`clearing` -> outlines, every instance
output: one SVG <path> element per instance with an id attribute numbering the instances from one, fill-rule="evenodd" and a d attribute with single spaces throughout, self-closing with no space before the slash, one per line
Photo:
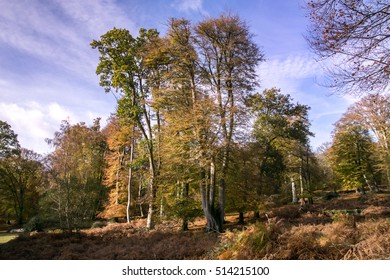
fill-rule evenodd
<path id="1" fill-rule="evenodd" d="M 287 205 L 279 207 L 272 201 L 261 214 L 261 220 L 253 221 L 253 215 L 245 215 L 245 225 L 238 224 L 238 215 L 228 215 L 225 234 L 207 233 L 203 231 L 205 221 L 201 218 L 191 223 L 189 232 L 180 232 L 180 222 L 164 222 L 158 225 L 155 230 L 148 231 L 145 227 L 145 220 L 134 220 L 129 224 L 115 223 L 102 228 L 82 230 L 79 234 L 56 231 L 25 233 L 10 241 L 11 234 L 0 235 L 0 259 L 151 259 L 320 259 L 390 259 L 390 192 L 368 193 L 363 196 L 354 193 L 344 194 L 330 200 L 317 199 L 313 205 Z"/>

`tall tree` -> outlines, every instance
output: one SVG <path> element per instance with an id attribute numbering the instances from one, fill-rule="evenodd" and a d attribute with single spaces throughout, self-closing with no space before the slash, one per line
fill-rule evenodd
<path id="1" fill-rule="evenodd" d="M 390 20 L 390 5 L 388 1 L 378 0 L 312 0 L 307 3 L 311 25 L 307 39 L 311 47 L 318 55 L 320 59 L 330 58 L 335 65 L 330 72 L 330 78 L 328 85 L 351 94 L 363 94 L 371 92 L 384 90 L 389 84 L 390 70 L 389 50 L 390 36 L 389 24 Z"/>
<path id="2" fill-rule="evenodd" d="M 167 71 L 162 72 L 164 83 L 160 88 L 160 93 L 155 96 L 155 102 L 160 108 L 163 119 L 163 129 L 160 134 L 161 152 L 161 157 L 165 167 L 161 171 L 161 183 L 164 187 L 161 194 L 169 205 L 170 211 L 176 216 L 183 219 L 183 230 L 188 228 L 188 219 L 197 213 L 194 209 L 195 195 L 194 187 L 199 184 L 208 188 L 207 168 L 212 152 L 212 145 L 215 139 L 211 134 L 214 128 L 212 119 L 213 103 L 201 88 L 199 76 L 199 59 L 194 42 L 195 38 L 189 21 L 184 19 L 171 19 L 167 22 L 169 28 L 163 44 L 159 46 L 160 55 L 154 57 L 166 56 Z"/>
<path id="3" fill-rule="evenodd" d="M 149 208 L 147 222 L 147 228 L 154 228 L 153 216 L 156 190 L 155 178 L 158 172 L 158 157 L 156 156 L 155 139 L 155 132 L 153 128 L 152 119 L 153 116 L 159 116 L 158 110 L 152 105 L 152 91 L 158 84 L 155 65 L 149 63 L 147 55 L 149 50 L 148 47 L 153 44 L 158 40 L 158 32 L 154 29 L 147 30 L 141 29 L 138 37 L 134 38 L 128 30 L 115 28 L 100 37 L 100 40 L 95 40 L 90 44 L 94 49 L 97 48 L 100 54 L 100 61 L 97 67 L 96 73 L 100 76 L 100 85 L 104 87 L 106 92 L 114 90 L 122 95 L 118 104 L 118 116 L 132 120 L 137 127 L 141 132 L 147 147 L 149 163 Z"/>
<path id="4" fill-rule="evenodd" d="M 256 68 L 259 63 L 264 60 L 263 54 L 253 40 L 253 34 L 250 33 L 248 25 L 237 16 L 233 16 L 229 14 L 224 14 L 217 18 L 206 19 L 195 26 L 195 31 L 197 39 L 197 45 L 201 62 L 201 75 L 203 79 L 205 87 L 216 100 L 216 104 L 218 123 L 220 134 L 220 148 L 221 168 L 219 176 L 218 189 L 218 202 L 215 209 L 210 201 L 206 201 L 207 197 L 203 195 L 204 204 L 210 204 L 209 210 L 215 214 L 208 213 L 206 216 L 213 216 L 215 226 L 214 230 L 222 231 L 224 218 L 226 182 L 234 133 L 238 123 L 238 117 L 243 111 L 242 102 L 248 93 L 252 92 L 257 83 Z"/>

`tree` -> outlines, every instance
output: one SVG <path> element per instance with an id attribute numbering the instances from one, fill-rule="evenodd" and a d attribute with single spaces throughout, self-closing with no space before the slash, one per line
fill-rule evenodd
<path id="1" fill-rule="evenodd" d="M 167 36 L 160 38 L 156 30 L 141 29 L 139 36 L 134 39 L 126 29 L 114 29 L 101 36 L 100 41 L 93 41 L 91 45 L 99 50 L 101 56 L 97 71 L 100 76 L 101 84 L 107 92 L 114 90 L 121 94 L 118 105 L 119 117 L 132 120 L 141 133 L 148 150 L 149 168 L 149 206 L 147 227 L 151 228 L 153 224 L 152 220 L 157 195 L 161 199 L 159 205 L 163 206 L 164 191 L 161 187 L 168 187 L 172 183 L 167 180 L 163 182 L 163 172 L 172 172 L 171 167 L 182 170 L 196 166 L 199 176 L 195 181 L 186 171 L 181 174 L 176 173 L 178 181 L 187 189 L 189 181 L 199 183 L 200 187 L 203 207 L 209 230 L 222 231 L 224 213 L 226 180 L 230 158 L 231 146 L 234 140 L 234 132 L 238 126 L 238 117 L 244 113 L 242 100 L 256 85 L 256 66 L 264 57 L 252 40 L 253 36 L 249 31 L 247 25 L 237 17 L 224 15 L 219 18 L 205 20 L 194 27 L 185 19 L 170 19 Z M 162 166 L 165 161 L 172 163 L 172 166 Z M 216 186 L 217 168 L 219 181 L 218 190 Z M 172 143 L 172 147 L 165 146 L 166 142 Z M 162 154 L 164 148 L 169 154 Z M 218 194 L 218 202 L 216 206 L 215 199 Z M 180 150 L 178 155 L 173 154 Z"/>
<path id="2" fill-rule="evenodd" d="M 253 35 L 250 33 L 248 25 L 237 16 L 233 16 L 228 13 L 217 18 L 206 19 L 195 26 L 196 41 L 199 52 L 200 59 L 201 75 L 205 86 L 216 100 L 216 109 L 218 122 L 219 140 L 219 146 L 220 170 L 218 186 L 218 200 L 215 208 L 212 202 L 214 198 L 208 199 L 205 191 L 202 197 L 205 213 L 212 230 L 222 231 L 224 218 L 226 180 L 229 167 L 231 149 L 234 138 L 234 133 L 238 125 L 238 117 L 244 112 L 243 107 L 243 101 L 248 94 L 252 92 L 257 83 L 256 68 L 259 63 L 265 59 L 258 46 L 253 41 Z"/>
<path id="3" fill-rule="evenodd" d="M 100 119 L 96 119 L 93 125 L 89 127 L 82 123 L 71 125 L 67 121 L 63 121 L 59 131 L 55 133 L 55 138 L 49 141 L 55 148 L 54 152 L 49 156 L 50 168 L 50 186 L 46 193 L 46 198 L 48 201 L 49 207 L 48 211 L 56 213 L 62 227 L 70 230 L 74 229 L 78 230 L 92 220 L 100 210 L 105 197 L 104 189 L 102 185 L 104 161 L 104 154 L 106 150 L 106 142 L 100 130 Z"/>
<path id="4" fill-rule="evenodd" d="M 41 189 L 45 178 L 43 165 L 41 156 L 27 149 L 20 149 L 16 155 L 2 159 L 0 159 L 0 191 L 2 203 L 1 202 L 0 211 L 7 213 L 7 219 L 11 218 L 15 218 L 18 224 L 21 225 L 27 220 L 38 213 L 38 205 Z"/>
<path id="5" fill-rule="evenodd" d="M 104 185 L 109 189 L 109 198 L 104 207 L 104 211 L 98 215 L 104 218 L 117 218 L 126 216 L 129 223 L 130 219 L 130 206 L 132 201 L 133 183 L 133 172 L 135 143 L 134 139 L 140 136 L 136 135 L 134 126 L 128 123 L 126 123 L 118 117 L 112 116 L 109 120 L 109 122 L 102 132 L 106 139 L 107 145 L 107 149 L 105 155 L 105 159 L 106 165 L 104 171 Z"/>
<path id="6" fill-rule="evenodd" d="M 99 41 L 95 40 L 91 43 L 92 48 L 97 48 L 100 54 L 100 61 L 97 67 L 96 73 L 100 76 L 100 85 L 104 87 L 106 92 L 113 90 L 122 95 L 118 102 L 118 117 L 131 119 L 140 131 L 147 147 L 149 163 L 149 206 L 147 222 L 147 228 L 154 228 L 153 216 L 156 190 L 156 177 L 158 173 L 159 164 L 155 146 L 156 134 L 153 128 L 152 121 L 152 117 L 155 116 L 159 119 L 159 114 L 158 109 L 154 108 L 151 102 L 153 97 L 152 92 L 158 84 L 156 80 L 156 69 L 154 64 L 149 63 L 147 55 L 149 51 L 148 47 L 154 44 L 158 38 L 158 32 L 154 29 L 147 30 L 141 29 L 137 38 L 133 38 L 129 31 L 125 29 L 118 29 L 114 28 L 101 36 Z"/>
<path id="7" fill-rule="evenodd" d="M 19 154 L 20 152 L 20 147 L 19 143 L 17 139 L 17 136 L 11 128 L 11 126 L 6 122 L 0 120 L 0 158 L 4 158 Z"/>
<path id="8" fill-rule="evenodd" d="M 365 1 L 359 0 L 314 0 L 307 3 L 311 25 L 307 39 L 310 46 L 321 59 L 330 59 L 336 65 L 330 72 L 330 80 L 327 85 L 351 94 L 364 94 L 375 91 L 379 92 L 383 90 L 389 85 L 390 69 L 390 51 L 388 47 L 390 42 L 390 32 L 389 28 L 390 14 L 390 5 L 388 1 L 376 0 Z"/>
<path id="9" fill-rule="evenodd" d="M 385 171 L 385 176 L 387 180 L 387 184 L 390 188 L 390 94 L 370 94 L 363 98 L 348 109 L 348 115 L 356 119 L 362 126 L 371 131 L 378 143 L 379 152 L 378 152 L 381 163 L 381 169 Z"/>
<path id="10" fill-rule="evenodd" d="M 373 156 L 373 142 L 369 133 L 362 125 L 347 114 L 345 114 L 336 124 L 333 136 L 333 141 L 331 149 L 333 164 L 337 176 L 341 179 L 343 189 L 361 189 L 364 193 L 364 186 L 367 185 L 371 187 L 376 185 Z"/>
<path id="11" fill-rule="evenodd" d="M 294 194 L 294 180 L 295 174 L 302 175 L 303 169 L 303 151 L 308 151 L 308 137 L 312 135 L 309 129 L 310 123 L 308 119 L 308 115 L 309 107 L 305 105 L 295 104 L 290 96 L 282 94 L 278 88 L 264 90 L 262 94 L 257 93 L 247 100 L 248 105 L 254 118 L 254 123 L 252 133 L 254 144 L 257 148 L 258 164 L 258 183 L 256 184 L 257 194 L 267 194 L 277 193 L 283 182 L 284 174 L 288 173 L 293 186 L 293 196 Z M 269 186 L 274 186 L 270 190 Z"/>

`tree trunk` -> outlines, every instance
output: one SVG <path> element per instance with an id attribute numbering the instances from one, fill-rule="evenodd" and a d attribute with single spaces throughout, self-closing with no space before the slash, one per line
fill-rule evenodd
<path id="1" fill-rule="evenodd" d="M 214 193 L 213 192 L 212 188 L 215 188 L 215 186 L 208 186 L 206 182 L 206 172 L 204 168 L 202 168 L 200 174 L 200 193 L 202 202 L 202 206 L 206 219 L 207 223 L 206 230 L 210 232 L 212 231 L 217 232 L 222 232 L 221 222 L 219 221 L 219 217 L 220 217 L 216 211 L 213 203 L 214 199 L 210 197 L 210 193 Z"/>
<path id="2" fill-rule="evenodd" d="M 303 205 L 305 204 L 304 189 L 303 181 L 302 170 L 302 165 L 300 168 L 299 180 L 300 178 L 300 196 L 301 196 L 300 200 L 300 204 Z"/>
<path id="3" fill-rule="evenodd" d="M 147 219 L 147 223 L 146 227 L 149 229 L 153 229 L 154 227 L 154 196 L 155 198 L 154 191 L 155 193 L 154 186 L 154 182 L 152 174 L 150 174 L 151 178 L 149 178 L 149 203 Z M 152 173 L 151 171 L 150 173 Z"/>
<path id="4" fill-rule="evenodd" d="M 189 193 L 189 184 L 187 181 L 184 185 L 182 192 L 183 197 L 186 199 L 188 199 Z M 182 226 L 182 231 L 188 231 L 189 228 L 188 227 L 189 222 L 188 221 L 188 217 L 184 216 L 186 217 L 183 217 Z"/>
<path id="5" fill-rule="evenodd" d="M 144 217 L 143 209 L 142 205 L 143 207 L 142 198 L 141 200 L 142 188 L 142 176 L 139 183 L 138 194 L 138 199 L 139 203 L 140 215 L 142 217 Z"/>
<path id="6" fill-rule="evenodd" d="M 298 199 L 296 191 L 295 183 L 292 177 L 291 179 L 292 195 L 292 203 L 296 204 L 297 202 L 298 204 Z"/>
<path id="7" fill-rule="evenodd" d="M 245 223 L 244 220 L 244 214 L 241 210 L 239 213 L 239 219 L 238 223 L 240 224 L 244 224 Z"/>
<path id="8" fill-rule="evenodd" d="M 132 131 L 132 135 L 130 151 L 130 157 L 129 176 L 128 180 L 127 197 L 127 204 L 126 213 L 127 223 L 130 223 L 130 216 L 131 196 L 131 187 L 133 176 L 133 169 L 134 149 L 134 140 L 135 126 L 133 125 Z"/>

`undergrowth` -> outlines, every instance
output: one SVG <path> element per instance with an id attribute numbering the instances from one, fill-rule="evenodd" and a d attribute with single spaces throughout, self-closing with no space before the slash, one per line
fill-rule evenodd
<path id="1" fill-rule="evenodd" d="M 265 209 L 261 220 L 254 222 L 247 216 L 247 223 L 243 226 L 234 224 L 234 216 L 229 215 L 229 230 L 222 234 L 206 233 L 201 228 L 205 225 L 205 220 L 197 219 L 189 232 L 180 232 L 180 221 L 163 221 L 154 230 L 147 230 L 144 219 L 133 220 L 130 224 L 97 223 L 94 229 L 84 230 L 77 234 L 62 231 L 36 232 L 26 233 L 0 246 L 0 259 L 222 259 L 265 259 L 338 260 L 342 259 L 351 260 L 390 259 L 390 194 L 376 194 L 368 195 L 363 199 L 353 193 L 347 197 L 340 197 L 312 205 L 289 205 Z"/>

